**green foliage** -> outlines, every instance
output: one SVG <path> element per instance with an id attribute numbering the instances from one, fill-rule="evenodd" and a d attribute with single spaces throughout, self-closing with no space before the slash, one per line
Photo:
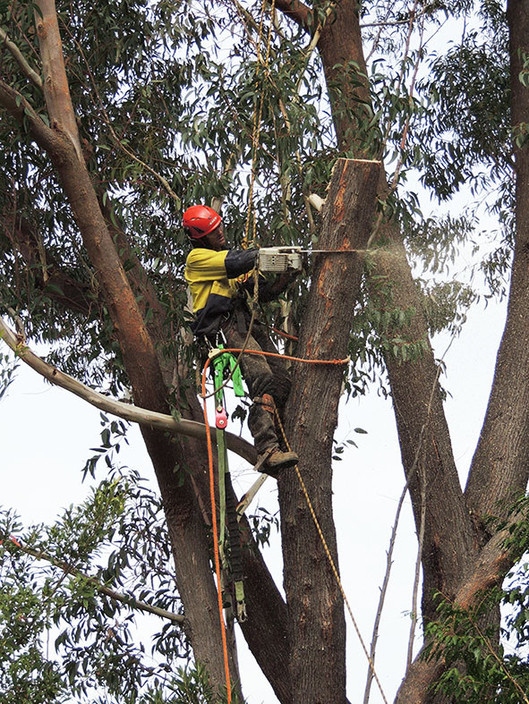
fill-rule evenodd
<path id="1" fill-rule="evenodd" d="M 111 469 L 120 451 L 122 443 L 128 444 L 127 435 L 128 424 L 120 420 L 110 420 L 104 413 L 100 413 L 100 420 L 102 428 L 101 435 L 101 445 L 90 449 L 96 453 L 88 459 L 83 469 L 83 476 L 85 479 L 88 473 L 94 478 L 96 469 L 100 459 L 104 459 L 106 466 Z"/>
<path id="2" fill-rule="evenodd" d="M 5 394 L 6 394 L 9 387 L 13 382 L 15 377 L 15 372 L 19 362 L 10 355 L 6 355 L 0 352 L 0 401 Z"/>
<path id="3" fill-rule="evenodd" d="M 519 704 L 529 689 L 529 666 L 522 646 L 515 654 L 508 654 L 503 643 L 499 643 L 499 636 L 495 618 L 490 616 L 496 614 L 501 603 L 513 603 L 513 591 L 509 590 L 505 593 L 500 589 L 492 590 L 479 601 L 478 605 L 469 610 L 460 608 L 441 598 L 438 608 L 438 620 L 426 626 L 426 637 L 430 642 L 425 651 L 426 659 L 434 659 L 442 655 L 448 666 L 435 686 L 435 691 L 443 694 L 453 701 L 464 701 L 470 704 L 480 704 L 485 701 L 497 704 Z M 514 628 L 520 638 L 518 645 L 527 646 L 526 627 L 519 628 L 520 623 L 513 619 L 509 619 L 509 634 Z M 527 603 L 527 591 L 522 600 Z"/>
<path id="4" fill-rule="evenodd" d="M 177 615 L 182 610 L 176 592 L 167 533 L 160 501 L 134 472 L 113 470 L 107 479 L 94 488 L 89 498 L 81 506 L 68 508 L 53 525 L 23 528 L 13 512 L 3 509 L 0 517 L 0 702 L 63 702 L 75 697 L 76 701 L 127 702 L 159 701 L 208 702 L 211 698 L 203 671 L 182 669 L 182 664 L 189 656 L 188 644 L 179 624 L 155 615 L 139 618 L 138 602 Z M 151 640 L 151 654 L 145 647 L 146 638 Z"/>
<path id="5" fill-rule="evenodd" d="M 421 89 L 429 95 L 427 120 L 422 129 L 417 129 L 413 138 L 420 150 L 424 169 L 422 180 L 440 199 L 447 199 L 457 191 L 462 184 L 470 184 L 475 190 L 485 185 L 502 186 L 500 198 L 505 199 L 512 182 L 507 176 L 511 168 L 511 139 L 509 96 L 508 45 L 505 16 L 502 12 L 485 13 L 482 29 L 465 32 L 460 44 L 454 44 L 446 54 L 440 54 L 432 60 L 428 77 L 422 82 Z M 485 3 L 484 8 L 492 8 L 493 3 Z"/>
<path id="6" fill-rule="evenodd" d="M 270 537 L 272 529 L 279 530 L 279 517 L 277 513 L 272 514 L 265 507 L 259 507 L 256 513 L 248 516 L 248 518 L 252 532 L 257 544 L 262 546 L 270 544 Z"/>
<path id="7" fill-rule="evenodd" d="M 242 20 L 233 9 L 220 9 L 214 4 L 114 1 L 100 6 L 78 3 L 73 14 L 67 2 L 58 5 L 68 76 L 86 158 L 110 225 L 125 229 L 133 252 L 144 266 L 168 317 L 166 354 L 174 359 L 177 343 L 174 331 L 187 324 L 183 311 L 187 297 L 182 271 L 187 248 L 180 222 L 182 209 L 190 203 L 227 195 L 223 213 L 231 242 L 238 243 L 245 232 L 248 191 L 248 167 L 253 158 L 252 143 L 255 116 L 261 105 L 260 145 L 255 165 L 259 175 L 253 195 L 258 239 L 263 243 L 303 243 L 309 235 L 303 196 L 308 188 L 325 189 L 333 162 L 318 158 L 327 154 L 318 103 L 322 96 L 317 64 L 305 51 L 298 34 L 290 30 L 273 38 L 268 72 L 256 63 L 256 28 L 249 14 L 245 19 L 247 34 L 232 35 L 233 22 Z M 120 353 L 116 347 L 106 309 L 61 188 L 47 160 L 10 120 L 0 122 L 0 139 L 7 147 L 0 158 L 0 212 L 14 214 L 14 218 L 0 218 L 0 256 L 5 257 L 0 282 L 2 312 L 9 306 L 20 314 L 32 339 L 62 344 L 50 361 L 93 385 L 110 384 L 115 394 L 124 383 Z M 14 3 L 0 12 L 0 22 L 30 64 L 39 71 L 32 13 L 25 4 Z M 10 52 L 2 45 L 2 79 L 21 90 L 38 112 L 44 110 L 42 93 L 23 78 Z M 170 197 L 152 171 L 168 181 L 177 197 Z M 31 247 L 31 257 L 19 244 L 21 231 Z M 76 289 L 76 304 L 72 310 L 72 290 Z"/>
<path id="8" fill-rule="evenodd" d="M 503 532 L 504 538 L 500 549 L 506 552 L 516 564 L 506 578 L 502 587 L 489 589 L 476 598 L 472 607 L 464 609 L 438 594 L 437 620 L 425 625 L 425 659 L 442 658 L 448 665 L 434 688 L 452 700 L 479 704 L 484 701 L 496 704 L 518 704 L 526 701 L 529 690 L 529 662 L 528 658 L 529 636 L 528 620 L 529 612 L 529 566 L 527 560 L 529 545 L 529 531 L 527 519 L 529 497 L 523 496 L 509 506 L 504 519 L 489 518 L 489 529 Z M 497 627 L 500 608 L 503 616 L 501 627 Z"/>

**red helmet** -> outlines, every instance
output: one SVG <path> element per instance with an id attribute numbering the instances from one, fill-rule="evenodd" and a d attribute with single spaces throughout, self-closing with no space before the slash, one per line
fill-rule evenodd
<path id="1" fill-rule="evenodd" d="M 183 225 L 189 237 L 193 239 L 199 239 L 213 231 L 221 224 L 222 220 L 220 215 L 210 207 L 201 205 L 195 205 L 189 207 L 185 212 L 183 216 Z"/>

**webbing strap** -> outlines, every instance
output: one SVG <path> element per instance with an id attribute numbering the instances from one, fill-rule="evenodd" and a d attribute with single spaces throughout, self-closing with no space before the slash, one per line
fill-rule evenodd
<path id="1" fill-rule="evenodd" d="M 213 359 L 214 369 L 214 376 L 215 398 L 217 417 L 222 422 L 217 422 L 216 436 L 217 442 L 218 465 L 219 505 L 219 521 L 220 525 L 219 548 L 222 566 L 225 574 L 230 571 L 235 593 L 237 619 L 241 622 L 246 619 L 246 610 L 244 594 L 242 557 L 237 509 L 233 499 L 233 491 L 227 491 L 227 485 L 231 489 L 226 441 L 225 442 L 226 412 L 224 405 L 224 395 L 222 389 L 225 370 L 231 367 L 231 359 L 236 360 L 230 353 L 223 353 Z"/>
<path id="2" fill-rule="evenodd" d="M 232 580 L 234 584 L 235 596 L 237 607 L 237 619 L 241 622 L 246 619 L 246 610 L 243 581 L 244 577 L 240 532 L 237 509 L 232 491 L 227 491 L 227 511 L 226 513 L 229 538 L 229 560 Z M 230 481 L 228 476 L 226 481 Z"/>
<path id="3" fill-rule="evenodd" d="M 225 431 L 221 429 L 217 428 L 216 433 L 218 458 L 219 490 L 219 517 L 220 527 L 219 544 L 221 555 L 221 559 L 224 570 L 227 566 L 226 559 L 226 475 L 229 470 L 228 467 L 227 452 L 225 442 Z"/>

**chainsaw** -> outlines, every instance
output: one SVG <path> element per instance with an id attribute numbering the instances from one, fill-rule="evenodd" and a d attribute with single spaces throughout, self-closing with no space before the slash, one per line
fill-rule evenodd
<path id="1" fill-rule="evenodd" d="M 303 267 L 303 251 L 301 247 L 293 246 L 281 246 L 277 247 L 264 247 L 259 249 L 258 258 L 258 267 L 260 271 L 265 272 L 281 273 L 289 271 L 301 271 Z"/>

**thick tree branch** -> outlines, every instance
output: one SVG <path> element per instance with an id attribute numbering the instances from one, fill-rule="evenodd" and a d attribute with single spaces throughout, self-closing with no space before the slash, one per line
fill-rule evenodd
<path id="1" fill-rule="evenodd" d="M 59 122 L 52 122 L 54 129 L 49 129 L 29 110 L 30 133 L 51 158 L 72 211 L 106 303 L 123 356 L 123 360 L 137 403 L 150 410 L 164 414 L 169 412 L 169 391 L 161 369 L 154 342 L 150 334 L 120 258 L 116 245 L 102 214 L 90 175 L 73 142 L 61 129 Z M 224 682 L 224 666 L 217 656 L 222 648 L 219 620 L 216 613 L 217 593 L 210 569 L 210 547 L 198 501 L 190 474 L 198 476 L 206 471 L 203 444 L 194 438 L 185 438 L 176 443 L 174 438 L 150 426 L 142 425 L 141 430 L 155 470 L 164 504 L 175 562 L 178 587 L 188 618 L 190 639 L 197 658 L 203 662 L 210 675 L 213 687 L 220 690 Z M 25 102 L 18 100 L 10 89 L 0 84 L 0 104 L 6 104 L 23 127 Z M 61 78 L 62 66 L 50 60 L 49 67 L 57 66 L 59 75 L 54 85 L 68 91 L 68 85 Z M 186 480 L 182 483 L 174 474 L 181 471 Z M 54 108 L 64 96 L 58 96 Z"/>
<path id="2" fill-rule="evenodd" d="M 527 144 L 519 146 L 514 144 L 516 189 L 515 208 L 515 246 L 506 325 L 498 353 L 492 389 L 485 419 L 471 467 L 466 492 L 468 506 L 478 516 L 502 513 L 509 504 L 509 495 L 514 496 L 525 490 L 529 479 L 529 383 L 529 354 L 527 316 L 529 305 L 529 150 Z M 529 51 L 529 7 L 527 2 L 514 2 L 510 0 L 507 15 L 510 31 L 511 115 L 514 129 L 525 129 L 529 112 L 529 89 L 519 80 Z"/>
<path id="3" fill-rule="evenodd" d="M 29 366 L 53 384 L 62 388 L 81 398 L 100 410 L 117 416 L 126 420 L 153 428 L 165 430 L 175 433 L 199 439 L 206 439 L 206 426 L 197 422 L 188 420 L 176 420 L 173 416 L 153 411 L 115 400 L 96 392 L 69 375 L 64 373 L 47 363 L 31 351 L 17 335 L 0 319 L 0 338 Z M 250 463 L 255 465 L 256 459 L 255 447 L 243 439 L 227 431 L 226 438 L 228 448 Z M 212 441 L 215 442 L 215 429 L 211 428 Z"/>
<path id="4" fill-rule="evenodd" d="M 69 89 L 63 57 L 62 46 L 54 0 L 36 0 L 36 7 L 40 10 L 35 13 L 35 23 L 40 46 L 44 79 L 44 94 L 52 126 L 56 125 L 68 136 L 75 148 L 78 158 L 82 161 L 82 153 L 77 124 Z"/>
<path id="5" fill-rule="evenodd" d="M 46 125 L 26 99 L 19 93 L 0 79 L 0 106 L 4 107 L 15 119 L 19 124 L 23 131 L 25 131 L 25 123 L 27 123 L 30 134 L 37 144 L 49 154 L 57 159 L 63 158 L 65 154 L 64 139 L 59 131 L 53 130 Z"/>
<path id="6" fill-rule="evenodd" d="M 275 7 L 281 11 L 285 16 L 291 19 L 306 30 L 308 30 L 310 26 L 310 20 L 313 15 L 312 9 L 298 0 L 276 0 Z"/>
<path id="7" fill-rule="evenodd" d="M 517 556 L 514 551 L 506 547 L 507 542 L 511 536 L 509 529 L 521 520 L 518 514 L 510 521 L 509 525 L 496 534 L 481 551 L 473 569 L 451 600 L 455 606 L 467 610 L 471 609 L 486 590 L 501 584 L 506 573 L 511 567 Z M 436 657 L 425 659 L 424 647 L 417 656 L 408 671 L 395 699 L 395 704 L 424 704 L 430 700 L 429 695 L 430 689 L 445 669 L 447 664 L 443 656 L 442 649 L 438 648 Z"/>

